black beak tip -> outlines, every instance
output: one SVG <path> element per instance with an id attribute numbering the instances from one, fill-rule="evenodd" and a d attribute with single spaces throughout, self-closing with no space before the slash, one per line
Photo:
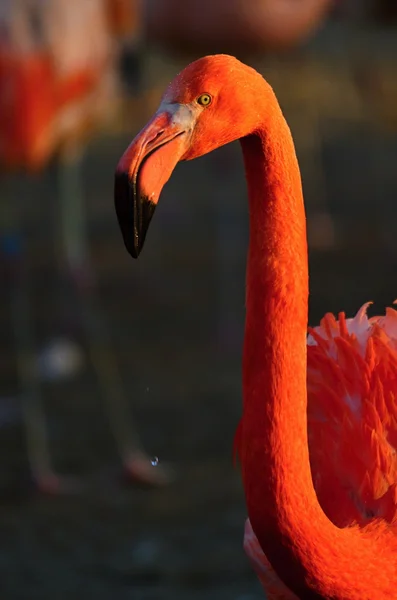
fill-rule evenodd
<path id="1" fill-rule="evenodd" d="M 138 239 L 135 239 L 133 244 L 128 244 L 127 246 L 127 241 L 124 239 L 126 247 L 129 253 L 134 259 L 138 259 L 140 255 L 141 251 L 143 247 L 143 242 Z"/>
<path id="2" fill-rule="evenodd" d="M 140 193 L 135 184 L 131 182 L 129 175 L 125 172 L 116 171 L 115 177 L 114 196 L 115 208 L 119 225 L 121 230 L 125 246 L 130 255 L 134 258 L 138 258 L 145 242 L 146 234 L 155 209 L 156 204 L 150 201 L 146 195 Z"/>

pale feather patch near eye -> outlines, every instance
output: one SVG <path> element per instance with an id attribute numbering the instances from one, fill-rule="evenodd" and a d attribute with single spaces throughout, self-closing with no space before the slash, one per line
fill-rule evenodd
<path id="1" fill-rule="evenodd" d="M 277 575 L 270 564 L 262 550 L 254 533 L 249 519 L 247 519 L 245 524 L 244 543 L 244 549 L 266 593 L 268 600 L 299 600 L 297 596 L 289 590 Z"/>

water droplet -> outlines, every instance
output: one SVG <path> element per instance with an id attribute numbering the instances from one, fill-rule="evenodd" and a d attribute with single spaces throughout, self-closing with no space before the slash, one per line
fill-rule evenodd
<path id="1" fill-rule="evenodd" d="M 147 387 L 146 390 L 146 392 L 149 392 L 149 387 Z"/>
<path id="2" fill-rule="evenodd" d="M 152 467 L 153 466 L 158 466 L 159 462 L 159 458 L 156 456 L 154 456 L 151 460 Z"/>

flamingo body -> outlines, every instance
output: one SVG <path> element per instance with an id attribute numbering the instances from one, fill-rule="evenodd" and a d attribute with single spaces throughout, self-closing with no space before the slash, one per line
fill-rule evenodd
<path id="1" fill-rule="evenodd" d="M 314 484 L 319 501 L 325 513 L 340 528 L 357 523 L 362 526 L 380 518 L 395 527 L 397 519 L 397 415 L 396 398 L 397 366 L 397 311 L 387 307 L 385 316 L 367 317 L 368 303 L 362 306 L 354 318 L 346 319 L 342 312 L 337 321 L 332 314 L 326 314 L 318 327 L 310 328 L 307 343 L 308 418 L 310 458 Z M 269 598 L 276 600 L 292 600 L 297 598 L 277 576 L 263 552 L 248 519 L 245 526 L 244 548 Z M 237 450 L 239 443 L 239 427 L 236 440 Z"/>

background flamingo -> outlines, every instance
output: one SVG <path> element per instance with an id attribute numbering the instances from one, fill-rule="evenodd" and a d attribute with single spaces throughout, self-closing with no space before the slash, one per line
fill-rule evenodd
<path id="1" fill-rule="evenodd" d="M 112 120 L 119 104 L 120 84 L 116 67 L 119 57 L 119 46 L 128 34 L 132 41 L 138 24 L 135 5 L 125 0 L 97 0 L 83 3 L 64 0 L 5 3 L 0 13 L 2 32 L 0 43 L 0 164 L 7 175 L 3 179 L 2 212 L 7 215 L 2 235 L 10 294 L 10 311 L 15 343 L 20 392 L 26 429 L 27 449 L 32 476 L 39 491 L 55 493 L 65 489 L 64 482 L 54 474 L 48 440 L 39 370 L 51 377 L 52 363 L 65 363 L 71 356 L 72 368 L 81 361 L 81 351 L 68 340 L 76 337 L 76 329 L 82 329 L 100 393 L 103 397 L 108 417 L 126 473 L 130 479 L 154 485 L 166 483 L 170 475 L 162 465 L 153 470 L 150 457 L 145 453 L 131 418 L 125 387 L 114 353 L 106 315 L 98 295 L 96 277 L 90 254 L 85 206 L 84 157 L 86 144 L 94 134 Z M 37 361 L 32 300 L 33 281 L 25 237 L 24 203 L 28 203 L 33 174 L 41 174 L 55 156 L 55 218 L 52 224 L 57 271 L 56 282 L 56 301 L 63 317 L 56 325 L 62 344 L 56 339 L 53 359 L 49 348 L 42 361 Z M 17 200 L 13 205 L 12 194 L 16 189 Z M 70 304 L 70 290 L 75 303 Z"/>
<path id="2" fill-rule="evenodd" d="M 397 411 L 395 400 L 397 373 L 397 312 L 388 308 L 385 316 L 367 319 L 365 304 L 353 319 L 328 314 L 306 340 L 308 311 L 308 267 L 305 218 L 299 169 L 291 136 L 272 89 L 258 73 L 230 56 L 220 55 L 203 58 L 184 69 L 168 87 L 157 112 L 124 153 L 116 171 L 115 206 L 126 247 L 133 257 L 138 257 L 162 189 L 179 160 L 191 160 L 235 139 L 241 140 L 248 186 L 250 213 L 250 241 L 247 266 L 246 321 L 243 366 L 244 410 L 235 440 L 241 460 L 248 515 L 245 545 L 269 598 L 332 598 L 347 600 L 392 598 L 397 586 L 397 459 Z"/>

